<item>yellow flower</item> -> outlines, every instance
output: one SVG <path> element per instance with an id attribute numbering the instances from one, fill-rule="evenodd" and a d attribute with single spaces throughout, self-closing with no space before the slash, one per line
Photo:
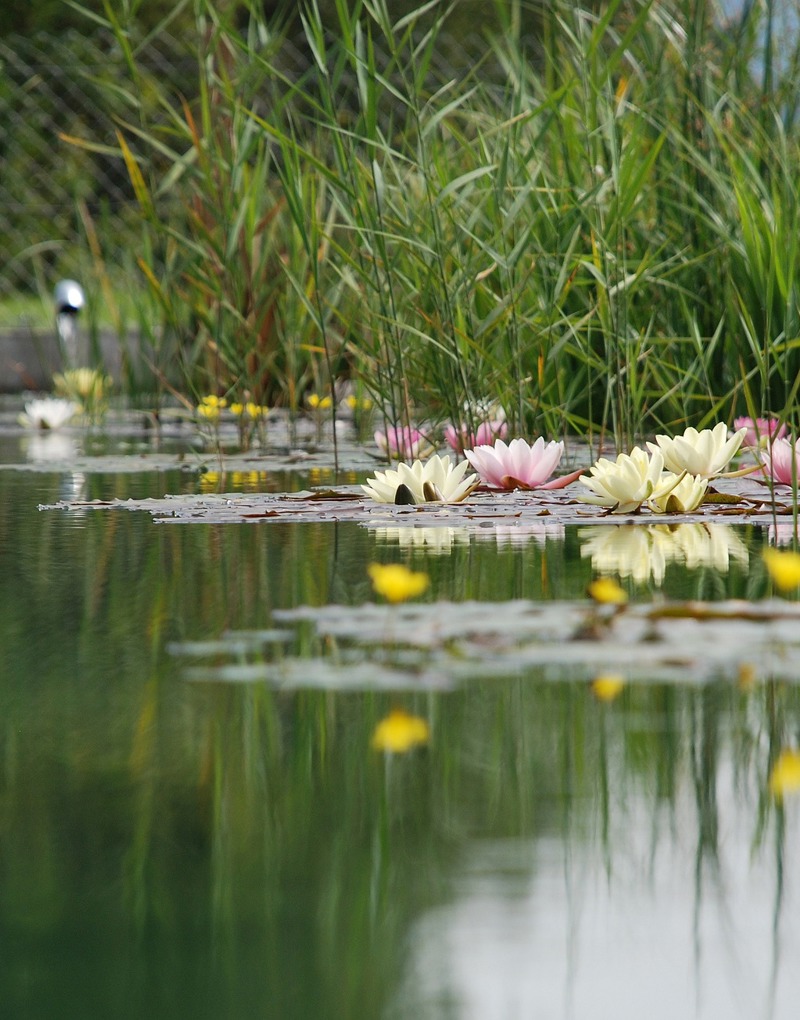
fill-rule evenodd
<path id="1" fill-rule="evenodd" d="M 610 702 L 617 698 L 624 686 L 624 678 L 618 674 L 603 674 L 598 676 L 592 681 L 591 688 L 593 693 L 598 700 L 605 702 Z"/>
<path id="2" fill-rule="evenodd" d="M 616 581 L 609 577 L 603 577 L 597 579 L 590 584 L 587 590 L 590 597 L 595 601 L 601 604 L 609 604 L 622 605 L 626 603 L 628 598 L 627 594 Z"/>
<path id="3" fill-rule="evenodd" d="M 781 752 L 772 769 L 769 780 L 770 791 L 776 798 L 781 799 L 785 793 L 797 792 L 800 788 L 800 752 L 788 749 Z"/>
<path id="4" fill-rule="evenodd" d="M 321 396 L 317 394 L 310 394 L 307 399 L 309 407 L 315 410 L 325 410 L 330 408 L 332 403 L 330 396 Z"/>
<path id="5" fill-rule="evenodd" d="M 371 744 L 373 749 L 389 753 L 406 753 L 416 747 L 428 743 L 430 735 L 429 726 L 424 719 L 407 713 L 404 709 L 396 708 L 387 716 L 378 723 L 372 735 Z"/>
<path id="6" fill-rule="evenodd" d="M 218 420 L 221 410 L 227 406 L 227 402 L 225 398 L 221 398 L 215 395 L 206 395 L 201 400 L 196 409 L 198 416 L 202 417 L 208 420 Z"/>
<path id="7" fill-rule="evenodd" d="M 790 591 L 800 585 L 800 553 L 789 551 L 783 551 L 772 548 L 768 548 L 763 551 L 763 558 L 771 579 L 780 591 Z"/>
<path id="8" fill-rule="evenodd" d="M 267 416 L 269 412 L 269 408 L 265 406 L 259 405 L 249 400 L 246 404 L 238 403 L 231 403 L 230 410 L 233 415 L 240 418 L 244 415 L 254 421 Z"/>
<path id="9" fill-rule="evenodd" d="M 374 563 L 367 565 L 367 570 L 372 581 L 375 591 L 393 603 L 403 602 L 420 594 L 426 590 L 429 584 L 429 578 L 427 574 L 414 572 L 401 564 L 384 565 Z"/>

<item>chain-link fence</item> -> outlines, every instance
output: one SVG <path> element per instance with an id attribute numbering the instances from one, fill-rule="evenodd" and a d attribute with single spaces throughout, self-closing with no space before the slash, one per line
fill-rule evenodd
<path id="1" fill-rule="evenodd" d="M 100 233 L 104 257 L 116 262 L 135 208 L 124 161 L 111 151 L 115 143 L 115 118 L 121 111 L 118 90 L 128 87 L 123 55 L 109 36 L 72 33 L 62 37 L 12 38 L 0 41 L 0 182 L 0 298 L 19 292 L 49 290 L 57 277 L 79 275 Z M 190 95 L 196 78 L 196 61 L 181 43 L 162 34 L 150 42 L 142 59 L 177 90 Z M 69 142 L 68 138 L 88 139 L 110 151 L 92 152 Z"/>
<path id="2" fill-rule="evenodd" d="M 48 294 L 59 277 L 90 277 L 100 257 L 105 267 L 125 273 L 130 269 L 136 242 L 137 208 L 126 167 L 117 150 L 115 127 L 131 115 L 125 92 L 133 86 L 123 52 L 112 35 L 71 33 L 61 37 L 11 38 L 0 41 L 0 195 L 0 300 L 19 293 Z M 198 57 L 189 40 L 180 40 L 161 32 L 136 52 L 137 64 L 156 74 L 168 93 L 192 99 L 198 87 Z M 486 53 L 486 40 L 447 36 L 440 41 L 430 74 L 440 82 L 465 75 Z M 308 68 L 311 55 L 301 41 L 284 40 L 279 58 L 286 76 L 299 76 Z M 70 138 L 91 141 L 96 151 L 71 143 Z"/>

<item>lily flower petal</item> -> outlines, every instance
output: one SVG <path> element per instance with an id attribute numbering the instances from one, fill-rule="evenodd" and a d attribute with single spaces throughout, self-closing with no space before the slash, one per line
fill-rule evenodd
<path id="1" fill-rule="evenodd" d="M 487 486 L 492 488 L 508 490 L 519 488 L 529 490 L 543 485 L 550 477 L 560 461 L 564 451 L 563 441 L 546 443 L 540 436 L 531 446 L 523 439 L 513 439 L 508 445 L 500 438 L 493 445 L 483 445 L 465 451 L 465 456 Z"/>
<path id="2" fill-rule="evenodd" d="M 678 474 L 685 472 L 691 475 L 713 478 L 723 473 L 730 461 L 739 449 L 748 430 L 743 426 L 728 439 L 727 425 L 721 421 L 712 429 L 706 429 L 699 432 L 693 427 L 687 428 L 682 435 L 674 437 L 657 435 L 655 444 L 648 441 L 647 446 L 652 451 L 660 449 L 663 455 L 665 467 L 670 471 Z"/>
<path id="3" fill-rule="evenodd" d="M 411 465 L 400 463 L 397 468 L 378 472 L 361 487 L 365 494 L 375 501 L 382 503 L 396 503 L 399 488 L 402 494 L 402 502 L 408 502 L 411 495 L 415 504 L 430 502 L 454 503 L 463 501 L 480 482 L 475 474 L 465 475 L 470 464 L 465 460 L 454 465 L 450 458 L 435 455 L 426 461 L 415 460 Z"/>

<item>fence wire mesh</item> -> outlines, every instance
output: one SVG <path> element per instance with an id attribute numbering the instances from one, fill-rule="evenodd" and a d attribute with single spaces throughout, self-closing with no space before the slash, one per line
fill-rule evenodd
<path id="1" fill-rule="evenodd" d="M 115 128 L 130 117 L 131 106 L 125 91 L 134 87 L 124 54 L 114 38 L 101 33 L 88 35 L 72 32 L 62 36 L 10 37 L 0 41 L 0 117 L 4 127 L 0 150 L 0 299 L 18 293 L 49 293 L 56 279 L 90 274 L 99 257 L 107 269 L 130 272 L 136 241 L 137 206 L 127 171 L 116 144 Z M 136 51 L 137 64 L 155 73 L 172 96 L 192 99 L 198 89 L 198 57 L 191 41 L 160 33 Z M 433 85 L 465 77 L 486 54 L 485 39 L 443 36 L 432 63 L 430 75 Z M 281 71 L 290 81 L 309 70 L 312 56 L 300 40 L 284 40 L 280 50 Z M 95 151 L 73 144 L 70 139 L 91 140 Z M 346 108 L 348 96 L 338 98 Z"/>
<path id="2" fill-rule="evenodd" d="M 123 160 L 110 151 L 115 143 L 115 119 L 124 107 L 120 90 L 129 87 L 123 55 L 110 37 L 71 33 L 61 37 L 11 38 L 0 40 L 0 117 L 5 129 L 0 140 L 0 298 L 18 292 L 49 290 L 54 279 L 79 273 L 100 233 L 104 258 L 118 262 L 130 236 L 129 226 L 135 213 L 134 199 Z M 190 90 L 196 74 L 196 62 L 183 44 L 167 35 L 151 40 L 142 58 L 178 91 Z M 85 139 L 109 148 L 108 152 L 90 152 L 70 143 L 69 137 Z"/>

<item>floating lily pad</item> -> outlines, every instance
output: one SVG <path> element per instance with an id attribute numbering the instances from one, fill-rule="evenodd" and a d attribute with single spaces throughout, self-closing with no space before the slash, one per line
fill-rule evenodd
<path id="1" fill-rule="evenodd" d="M 681 514 L 656 514 L 646 509 L 631 515 L 612 514 L 578 501 L 579 482 L 563 490 L 499 493 L 476 492 L 463 503 L 402 506 L 375 503 L 364 496 L 359 486 L 289 493 L 233 493 L 218 495 L 168 495 L 161 499 L 94 501 L 64 501 L 39 507 L 43 510 L 129 509 L 149 512 L 158 523 L 253 523 L 278 519 L 284 523 L 336 521 L 356 521 L 370 527 L 442 527 L 465 528 L 470 534 L 502 522 L 558 528 L 568 524 L 674 523 L 687 522 L 736 521 L 767 524 L 794 514 L 791 491 L 773 496 L 769 489 L 748 477 L 720 480 L 715 489 L 726 500 L 702 505 L 696 512 Z"/>
<path id="2" fill-rule="evenodd" d="M 800 605 L 780 600 L 635 604 L 622 607 L 602 607 L 586 602 L 539 602 L 516 600 L 498 603 L 473 602 L 391 606 L 380 605 L 301 607 L 272 613 L 281 635 L 293 626 L 311 627 L 318 644 L 309 656 L 287 653 L 247 659 L 245 645 L 253 639 L 232 632 L 215 642 L 171 646 L 172 654 L 199 659 L 212 656 L 213 662 L 196 662 L 183 673 L 188 680 L 223 683 L 263 682 L 279 688 L 320 687 L 339 689 L 368 688 L 440 689 L 467 681 L 509 677 L 533 671 L 556 680 L 590 679 L 599 674 L 616 673 L 631 682 L 701 683 L 744 676 L 800 682 Z"/>

